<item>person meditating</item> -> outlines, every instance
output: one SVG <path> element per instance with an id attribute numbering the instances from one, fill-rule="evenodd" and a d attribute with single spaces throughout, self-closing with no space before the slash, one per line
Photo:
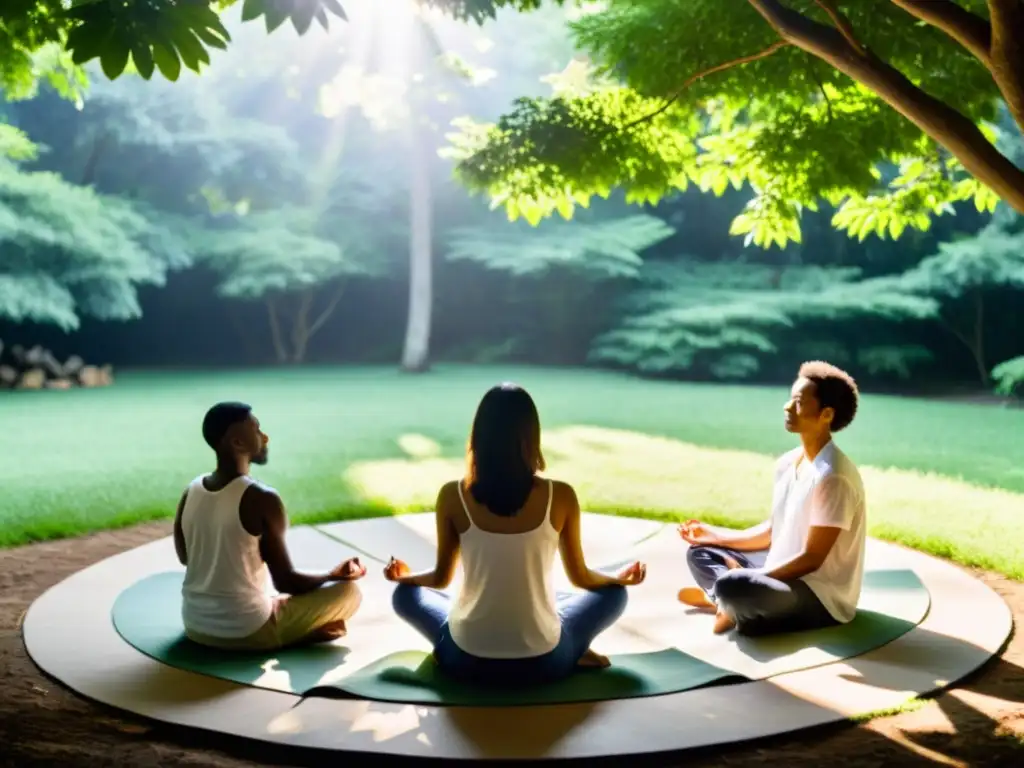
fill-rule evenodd
<path id="1" fill-rule="evenodd" d="M 570 675 L 577 666 L 608 666 L 609 660 L 590 649 L 590 643 L 620 617 L 628 603 L 625 587 L 642 583 L 647 567 L 637 561 L 612 577 L 588 569 L 580 544 L 581 513 L 575 490 L 567 483 L 536 477 L 544 468 L 538 412 L 530 395 L 517 385 L 505 384 L 489 389 L 478 406 L 469 441 L 466 479 L 447 483 L 439 491 L 436 503 L 437 551 L 434 569 L 414 574 L 403 561 L 392 558 L 384 569 L 385 578 L 397 584 L 392 598 L 395 612 L 431 642 L 438 667 L 453 677 L 497 684 L 525 684 L 550 682 Z M 559 550 L 569 580 L 584 592 L 557 599 L 552 585 L 555 553 Z M 454 599 L 440 591 L 451 583 L 461 554 L 464 582 Z"/>
<path id="2" fill-rule="evenodd" d="M 715 610 L 714 632 L 723 633 L 735 628 L 740 634 L 753 635 L 806 630 L 850 622 L 855 616 L 862 586 L 866 530 L 865 493 L 859 473 L 852 461 L 833 443 L 833 435 L 847 427 L 857 414 L 859 395 L 855 381 L 845 372 L 827 363 L 816 361 L 803 364 L 784 409 L 786 430 L 800 437 L 801 446 L 782 456 L 776 465 L 772 515 L 766 522 L 743 531 L 718 530 L 694 520 L 680 526 L 681 537 L 690 544 L 686 561 L 699 587 L 683 587 L 678 598 L 687 605 Z"/>
<path id="3" fill-rule="evenodd" d="M 250 477 L 250 464 L 267 464 L 269 440 L 248 404 L 225 402 L 213 406 L 204 417 L 201 434 L 216 454 L 216 470 L 193 480 L 180 498 L 174 523 L 174 542 L 179 560 L 186 569 L 182 591 L 182 617 L 187 637 L 198 644 L 222 649 L 265 650 L 300 644 L 330 641 L 346 635 L 346 621 L 354 615 L 362 599 L 355 582 L 367 572 L 356 557 L 342 562 L 328 573 L 308 574 L 294 569 L 285 540 L 288 521 L 280 495 Z M 268 574 L 275 588 L 286 595 L 273 597 L 268 588 Z"/>

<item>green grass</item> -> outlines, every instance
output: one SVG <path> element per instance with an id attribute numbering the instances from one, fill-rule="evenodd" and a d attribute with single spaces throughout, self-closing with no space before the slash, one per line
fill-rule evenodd
<path id="1" fill-rule="evenodd" d="M 8 546 L 169 516 L 185 483 L 210 468 L 210 456 L 198 432 L 203 411 L 216 399 L 245 399 L 253 404 L 271 438 L 271 461 L 258 475 L 281 491 L 296 523 L 398 512 L 430 506 L 439 483 L 460 473 L 468 427 L 479 397 L 490 384 L 509 378 L 527 386 L 539 401 L 551 474 L 575 482 L 587 509 L 616 513 L 639 513 L 671 519 L 699 514 L 721 524 L 747 524 L 767 515 L 773 457 L 794 445 L 780 424 L 786 389 L 655 382 L 595 371 L 494 367 L 446 367 L 422 377 L 381 368 L 121 374 L 113 388 L 64 392 L 13 393 L 0 397 L 0 489 L 0 545 Z M 855 425 L 839 437 L 842 448 L 862 467 L 868 489 L 871 533 L 1024 579 L 1024 411 L 867 395 Z"/>

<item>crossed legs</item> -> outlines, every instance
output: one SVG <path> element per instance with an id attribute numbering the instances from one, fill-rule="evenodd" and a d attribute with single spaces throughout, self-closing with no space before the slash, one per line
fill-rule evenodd
<path id="1" fill-rule="evenodd" d="M 199 644 L 227 650 L 249 650 L 256 651 L 327 642 L 343 637 L 347 631 L 346 622 L 357 612 L 363 597 L 355 582 L 345 581 L 325 586 L 300 595 L 279 596 L 275 599 L 271 618 L 252 635 L 242 638 L 217 638 L 187 631 L 188 637 Z"/>
<path id="2" fill-rule="evenodd" d="M 452 601 L 450 595 L 435 590 L 407 585 L 397 585 L 393 595 L 393 606 L 397 615 L 408 623 L 432 644 L 436 661 L 448 672 L 461 677 L 492 677 L 520 682 L 529 680 L 546 681 L 569 675 L 576 666 L 607 666 L 608 660 L 591 651 L 589 646 L 597 636 L 611 626 L 624 612 L 627 602 L 626 587 L 612 586 L 559 598 L 557 608 L 561 621 L 562 633 L 559 645 L 552 651 L 542 656 L 528 659 L 502 660 L 480 659 L 460 650 L 452 640 L 446 624 Z"/>
<path id="3" fill-rule="evenodd" d="M 690 605 L 717 610 L 715 632 L 724 632 L 734 628 L 743 635 L 760 635 L 808 630 L 833 625 L 837 623 L 803 580 L 785 582 L 772 578 L 757 570 L 764 565 L 767 552 L 744 553 L 717 547 L 697 546 L 687 550 L 687 563 L 698 587 L 683 588 L 679 595 L 680 600 Z M 735 560 L 741 568 L 730 570 L 726 562 L 727 558 Z"/>

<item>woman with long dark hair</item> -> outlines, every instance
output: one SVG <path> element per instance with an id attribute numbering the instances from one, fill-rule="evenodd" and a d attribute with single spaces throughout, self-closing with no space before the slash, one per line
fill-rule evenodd
<path id="1" fill-rule="evenodd" d="M 437 560 L 433 570 L 412 574 L 404 562 L 392 558 L 384 570 L 385 578 L 398 584 L 393 597 L 395 612 L 431 641 L 438 666 L 453 676 L 481 681 L 517 683 L 544 682 L 568 676 L 577 666 L 608 666 L 608 660 L 590 650 L 591 641 L 620 617 L 627 603 L 625 587 L 643 582 L 647 567 L 637 561 L 613 577 L 590 570 L 585 562 L 580 540 L 581 513 L 574 489 L 568 484 L 536 476 L 544 468 L 538 412 L 529 393 L 514 384 L 505 384 L 489 389 L 478 406 L 469 441 L 466 478 L 443 485 L 436 500 Z M 583 592 L 556 600 L 552 581 L 555 553 L 559 551 L 570 581 Z M 461 554 L 465 582 L 454 599 L 438 590 L 450 585 Z"/>

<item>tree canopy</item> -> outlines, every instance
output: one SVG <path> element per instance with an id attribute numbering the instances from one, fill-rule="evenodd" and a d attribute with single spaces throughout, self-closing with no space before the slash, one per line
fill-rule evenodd
<path id="1" fill-rule="evenodd" d="M 39 148 L 23 134 L 10 126 L 0 124 L 0 253 L 4 254 L 0 278 L 0 317 L 54 324 L 66 330 L 77 328 L 82 314 L 104 319 L 124 320 L 139 317 L 140 311 L 136 289 L 138 285 L 162 285 L 168 269 L 189 264 L 189 253 L 182 233 L 173 219 L 155 215 L 143 205 L 99 194 L 92 189 L 68 183 L 57 173 L 22 170 L 22 164 L 35 158 Z"/>
<path id="2" fill-rule="evenodd" d="M 951 211 L 954 203 L 972 200 L 980 210 L 992 210 L 998 198 L 1024 212 L 1024 173 L 1001 148 L 993 123 L 1000 98 L 1017 126 L 1024 126 L 1024 56 L 1017 42 L 1024 33 L 1024 4 L 1016 0 L 733 0 L 608 0 L 599 4 L 550 0 L 583 8 L 573 26 L 576 43 L 592 61 L 589 81 L 548 99 L 524 98 L 495 125 L 465 125 L 455 141 L 462 158 L 457 172 L 466 185 L 503 203 L 513 218 L 522 215 L 534 223 L 557 212 L 568 218 L 576 207 L 622 186 L 633 201 L 656 201 L 691 184 L 719 193 L 749 184 L 755 196 L 733 223 L 733 232 L 762 247 L 801 239 L 800 213 L 826 205 L 837 208 L 833 224 L 854 236 L 898 236 L 908 227 L 927 228 L 931 217 Z M 79 64 L 98 59 L 106 76 L 114 79 L 130 65 L 146 79 L 158 71 L 173 81 L 185 67 L 198 71 L 232 41 L 219 13 L 240 4 L 242 20 L 261 22 L 270 33 L 289 22 L 299 34 L 348 18 L 344 7 L 359 0 L 155 0 L 128 3 L 105 0 L 73 0 L 68 10 L 60 0 L 13 0 L 0 9 L 0 80 L 24 88 L 41 70 L 66 74 L 68 61 Z M 405 13 L 418 4 L 482 24 L 504 7 L 529 12 L 542 7 L 542 0 L 410 0 Z"/>
<path id="3" fill-rule="evenodd" d="M 825 337 L 814 338 L 812 325 L 827 333 L 828 323 L 872 319 L 895 321 L 932 319 L 938 307 L 932 298 L 912 295 L 894 278 L 860 279 L 860 269 L 803 264 L 780 266 L 740 262 L 706 263 L 685 259 L 648 262 L 640 272 L 641 287 L 624 297 L 620 324 L 594 340 L 590 359 L 659 374 L 688 370 L 705 371 L 718 378 L 746 378 L 758 372 L 764 360 L 778 353 L 786 340 L 786 333 L 800 326 L 802 344 L 827 342 Z M 828 358 L 837 360 L 844 353 L 831 343 Z"/>
<path id="4" fill-rule="evenodd" d="M 504 203 L 511 216 L 524 215 L 534 221 L 557 212 L 569 217 L 574 207 L 620 186 L 637 202 L 653 202 L 693 184 L 716 193 L 749 184 L 755 195 L 733 223 L 733 232 L 761 246 L 799 241 L 801 213 L 827 204 L 836 208 L 833 223 L 853 236 L 899 236 L 908 226 L 926 229 L 932 216 L 951 211 L 953 203 L 972 200 L 980 209 L 992 210 L 999 198 L 1024 211 L 1024 174 L 999 147 L 998 106 L 1002 98 L 1018 125 L 1024 125 L 1024 60 L 1009 40 L 1024 33 L 1024 6 L 1014 0 L 915 1 L 911 0 L 751 0 L 722 3 L 717 0 L 609 0 L 572 24 L 576 41 L 594 62 L 589 90 L 547 99 L 523 99 L 494 125 L 468 125 L 454 138 L 462 159 L 457 172 L 469 187 Z M 536 1 L 497 3 L 531 9 Z"/>

